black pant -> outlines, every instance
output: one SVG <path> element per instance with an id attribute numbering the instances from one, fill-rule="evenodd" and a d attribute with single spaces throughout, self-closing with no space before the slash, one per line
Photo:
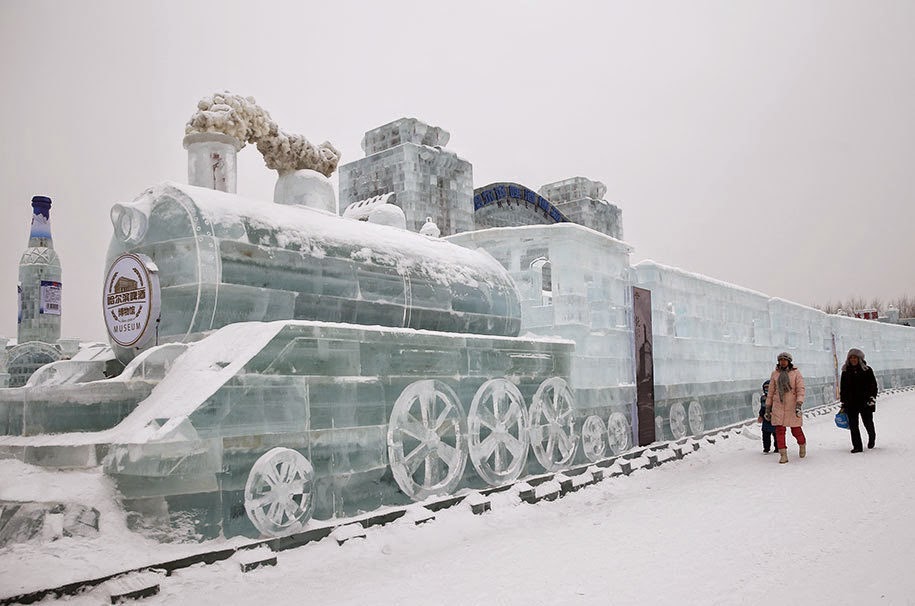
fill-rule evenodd
<path id="1" fill-rule="evenodd" d="M 775 443 L 775 436 L 774 431 L 767 431 L 766 429 L 762 429 L 762 435 L 763 447 L 765 452 L 769 452 L 770 446 L 776 446 Z"/>
<path id="2" fill-rule="evenodd" d="M 859 414 L 867 432 L 869 440 L 868 446 L 873 447 L 875 440 L 875 431 L 873 419 L 873 412 L 869 406 L 865 405 L 860 407 L 848 407 L 846 411 L 848 418 L 853 448 L 856 450 L 862 450 L 862 440 L 859 425 Z"/>

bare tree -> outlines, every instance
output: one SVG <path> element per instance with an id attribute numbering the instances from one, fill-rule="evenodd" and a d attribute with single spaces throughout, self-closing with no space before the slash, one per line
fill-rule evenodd
<path id="1" fill-rule="evenodd" d="M 890 306 L 895 307 L 899 312 L 900 318 L 910 318 L 915 317 L 915 298 L 905 294 L 894 299 L 885 301 L 878 297 L 872 298 L 869 304 L 864 297 L 856 296 L 834 302 L 830 301 L 824 304 L 814 304 L 815 308 L 834 315 L 840 308 L 851 315 L 856 311 L 869 308 L 876 309 L 879 315 L 884 316 Z"/>

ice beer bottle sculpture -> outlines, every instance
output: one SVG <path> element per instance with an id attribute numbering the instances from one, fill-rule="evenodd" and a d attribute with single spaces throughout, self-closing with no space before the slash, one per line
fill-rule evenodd
<path id="1" fill-rule="evenodd" d="M 58 255 L 54 252 L 50 229 L 50 215 L 51 199 L 44 196 L 34 196 L 31 203 L 33 211 L 28 247 L 21 258 L 19 266 L 19 309 L 18 342 L 22 344 L 31 341 L 40 341 L 53 344 L 60 338 L 61 301 L 61 267 Z"/>

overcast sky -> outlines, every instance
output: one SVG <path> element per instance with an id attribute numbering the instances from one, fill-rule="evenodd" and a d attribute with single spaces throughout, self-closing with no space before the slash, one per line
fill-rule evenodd
<path id="1" fill-rule="evenodd" d="M 363 157 L 359 142 L 365 131 L 406 115 L 449 130 L 449 148 L 473 164 L 475 186 L 512 180 L 533 188 L 574 175 L 606 182 L 609 199 L 623 209 L 624 237 L 635 248 L 633 262 L 648 258 L 809 305 L 854 296 L 894 298 L 915 290 L 915 1 L 523 2 L 62 2 L 2 0 L 0 4 L 0 104 L 4 137 L 0 138 L 0 336 L 16 337 L 17 265 L 28 239 L 31 195 L 52 196 L 52 233 L 63 267 L 63 336 L 104 339 L 100 305 L 104 257 L 111 234 L 109 208 L 164 180 L 186 181 L 186 154 L 181 145 L 185 123 L 201 97 L 224 89 L 255 97 L 285 131 L 303 134 L 316 144 L 328 139 L 343 153 L 343 163 Z M 270 201 L 276 176 L 251 145 L 239 154 L 238 193 Z"/>

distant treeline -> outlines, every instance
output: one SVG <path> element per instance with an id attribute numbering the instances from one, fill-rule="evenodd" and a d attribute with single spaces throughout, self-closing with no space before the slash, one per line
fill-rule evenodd
<path id="1" fill-rule="evenodd" d="M 852 316 L 855 310 L 870 309 L 877 309 L 879 316 L 885 316 L 888 308 L 893 307 L 899 310 L 899 318 L 910 318 L 915 317 L 915 298 L 905 295 L 894 299 L 885 301 L 878 298 L 868 300 L 862 297 L 852 297 L 844 301 L 828 302 L 825 304 L 814 304 L 814 307 L 830 314 L 836 313 L 840 308 Z"/>

